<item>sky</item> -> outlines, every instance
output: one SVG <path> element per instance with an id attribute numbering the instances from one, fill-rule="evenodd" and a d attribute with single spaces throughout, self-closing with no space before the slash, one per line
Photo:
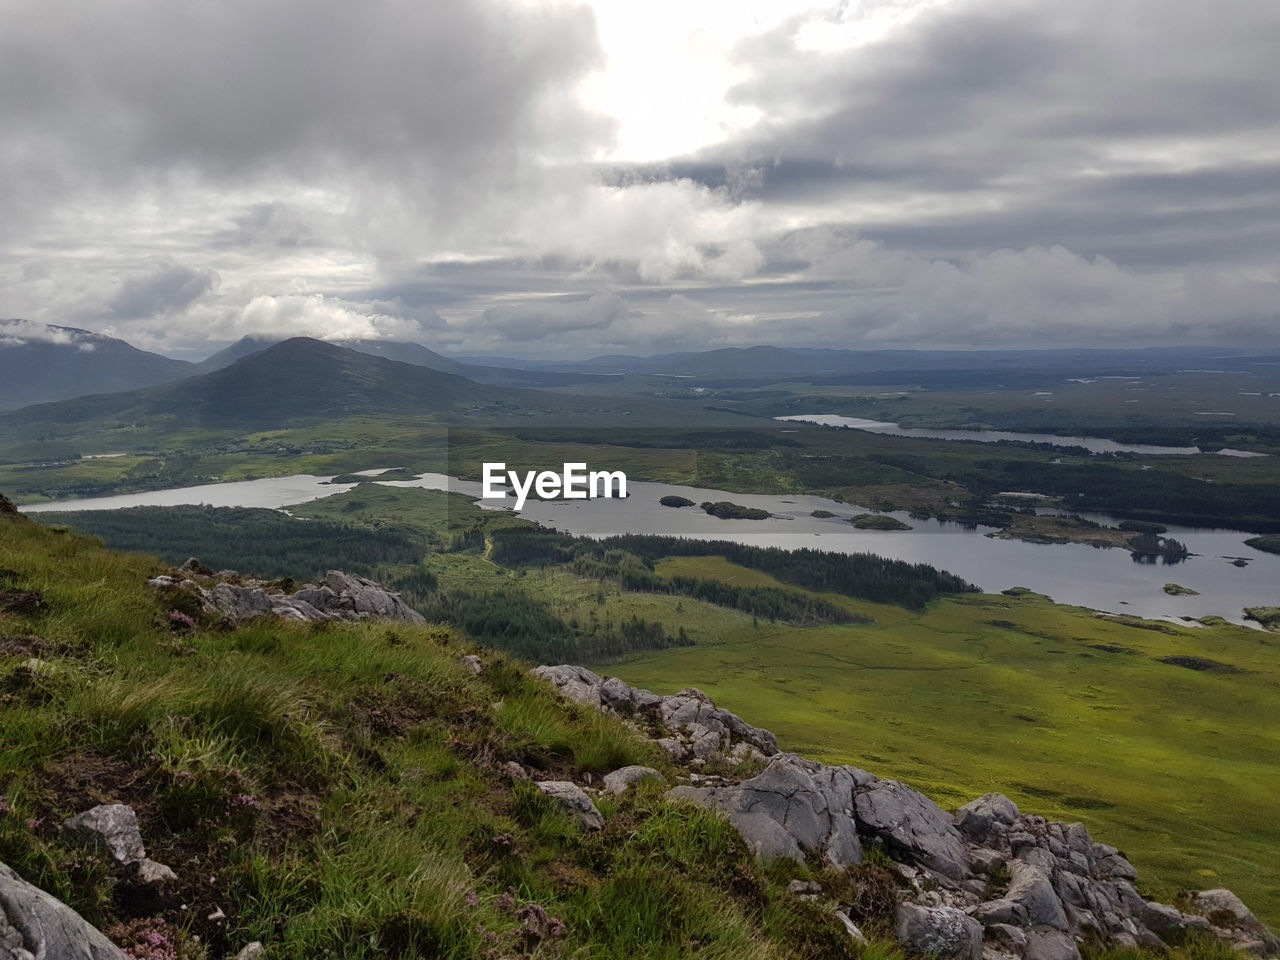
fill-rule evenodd
<path id="1" fill-rule="evenodd" d="M 679 0 L 627 2 L 332 0 L 0 0 L 0 316 L 91 329 L 173 356 L 200 357 L 242 336 L 409 339 L 453 355 L 569 358 L 763 344 L 874 348 L 1221 345 L 1280 346 L 1280 7 L 1266 0 L 1187 4 L 1158 0 Z"/>

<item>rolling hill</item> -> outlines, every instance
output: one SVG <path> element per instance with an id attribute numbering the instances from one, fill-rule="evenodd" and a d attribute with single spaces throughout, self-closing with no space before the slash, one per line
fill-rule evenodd
<path id="1" fill-rule="evenodd" d="M 499 388 L 485 387 L 458 376 L 377 357 L 308 338 L 294 338 L 249 355 L 213 372 L 157 387 L 38 405 L 14 412 L 4 419 L 15 426 L 81 424 L 103 418 L 143 421 L 162 418 L 173 424 L 200 427 L 269 427 L 300 420 L 336 418 L 354 414 L 439 413 L 464 407 L 500 403 L 510 400 Z"/>
<path id="2" fill-rule="evenodd" d="M 196 373 L 195 365 L 138 349 L 122 340 L 80 329 L 11 319 L 0 321 L 0 408 L 61 400 L 86 394 L 133 390 L 178 380 Z"/>

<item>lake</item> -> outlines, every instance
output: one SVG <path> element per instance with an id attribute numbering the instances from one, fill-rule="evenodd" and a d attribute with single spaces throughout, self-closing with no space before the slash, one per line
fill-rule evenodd
<path id="1" fill-rule="evenodd" d="M 1097 548 L 1080 544 L 1035 544 L 986 536 L 993 528 L 968 529 L 957 524 L 912 519 L 900 512 L 890 514 L 911 525 L 912 530 L 891 532 L 856 529 L 843 519 L 867 509 L 815 496 L 746 494 L 669 484 L 630 481 L 628 498 L 563 501 L 528 500 L 520 515 L 545 526 L 592 537 L 634 533 L 731 540 L 747 544 L 795 549 L 805 547 L 844 553 L 867 552 L 911 562 L 927 563 L 965 578 L 991 593 L 1020 585 L 1063 602 L 1115 613 L 1171 618 L 1217 615 L 1241 624 L 1243 607 L 1280 605 L 1280 556 L 1264 553 L 1243 544 L 1249 534 L 1240 531 L 1180 527 L 1169 530 L 1195 554 L 1177 565 L 1135 563 L 1126 550 Z M 278 509 L 349 490 L 355 484 L 331 484 L 328 477 L 298 475 L 21 507 L 27 513 L 199 504 Z M 472 497 L 486 509 L 507 509 L 514 498 L 481 500 L 481 482 L 425 473 L 415 480 L 379 481 L 388 486 L 455 491 Z M 696 502 L 725 500 L 771 512 L 768 520 L 718 520 L 695 506 L 677 509 L 660 506 L 660 497 L 679 495 Z M 1168 596 L 1161 588 L 1168 581 L 1199 591 L 1199 596 Z M 811 517 L 813 510 L 828 510 L 838 516 L 824 519 Z M 1247 559 L 1247 567 L 1232 566 L 1233 558 Z M 382 471 L 363 471 L 371 477 Z"/>
<path id="2" fill-rule="evenodd" d="M 1197 455 L 1203 453 L 1248 458 L 1269 456 L 1263 453 L 1226 448 L 1215 450 L 1202 450 L 1198 447 L 1181 447 L 1144 444 L 1125 444 L 1103 438 L 1080 436 L 1067 437 L 1048 434 L 985 430 L 905 428 L 893 423 L 831 414 L 806 414 L 775 417 L 779 421 L 803 422 L 897 436 L 995 443 L 1003 440 L 1085 448 L 1094 453 L 1135 453 L 1147 455 Z"/>

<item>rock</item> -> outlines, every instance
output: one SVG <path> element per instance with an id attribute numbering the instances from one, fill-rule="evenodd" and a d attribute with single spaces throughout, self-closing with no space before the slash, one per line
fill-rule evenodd
<path id="1" fill-rule="evenodd" d="M 484 664 L 480 657 L 474 654 L 472 655 L 466 655 L 460 658 L 460 663 L 473 675 L 477 676 L 484 672 Z"/>
<path id="2" fill-rule="evenodd" d="M 291 596 L 268 592 L 261 582 L 236 583 L 222 582 L 207 588 L 192 580 L 176 580 L 171 577 L 160 577 L 147 581 L 152 585 L 169 587 L 189 585 L 199 596 L 205 611 L 236 622 L 267 616 L 302 622 L 314 622 L 332 619 L 358 620 L 373 617 L 417 624 L 425 624 L 425 619 L 405 603 L 398 594 L 386 590 L 371 580 L 337 571 L 329 571 L 323 585 L 306 585 Z M 190 572 L 185 565 L 183 571 Z"/>
<path id="3" fill-rule="evenodd" d="M 678 750 L 663 745 L 678 761 L 703 760 L 738 743 L 748 744 L 766 757 L 778 754 L 777 739 L 769 731 L 754 727 L 728 711 L 717 707 L 706 694 L 691 687 L 671 696 L 663 697 L 646 690 L 631 687 L 619 678 L 604 679 L 586 668 L 571 665 L 539 666 L 533 673 L 554 685 L 560 694 L 572 700 L 623 716 L 641 713 L 655 713 L 669 732 L 687 737 L 691 744 Z"/>
<path id="4" fill-rule="evenodd" d="M 230 620 L 237 622 L 273 614 L 273 601 L 263 589 L 221 583 L 216 585 L 205 593 L 206 607 Z"/>
<path id="5" fill-rule="evenodd" d="M 1033 926 L 1042 925 L 1064 931 L 1068 929 L 1067 919 L 1058 895 L 1046 874 L 1037 867 L 1018 860 L 1010 861 L 1011 883 L 1005 899 L 1024 908 L 1027 918 L 1027 924 Z"/>
<path id="6" fill-rule="evenodd" d="M 542 793 L 558 801 L 561 806 L 578 820 L 585 829 L 592 830 L 604 829 L 605 820 L 590 798 L 580 787 L 570 781 L 542 781 L 535 784 Z"/>
<path id="7" fill-rule="evenodd" d="M 655 741 L 656 745 L 669 755 L 675 761 L 679 762 L 687 758 L 689 752 L 685 746 L 679 740 L 672 738 L 661 738 Z"/>
<path id="8" fill-rule="evenodd" d="M 656 780 L 660 782 L 664 779 L 660 771 L 653 768 L 641 765 L 628 765 L 606 775 L 602 782 L 604 790 L 612 794 L 621 794 L 635 784 L 648 779 Z"/>
<path id="9" fill-rule="evenodd" d="M 1238 950 L 1266 956 L 1280 956 L 1280 938 L 1267 929 L 1233 892 L 1223 887 L 1195 893 L 1191 898 L 1191 906 L 1194 913 L 1205 918 L 1217 935 L 1232 942 Z"/>
<path id="10" fill-rule="evenodd" d="M 784 858 L 803 861 L 805 852 L 819 851 L 829 863 L 839 867 L 861 862 L 862 850 L 852 815 L 854 790 L 871 775 L 852 767 L 831 767 L 782 753 L 760 775 L 736 785 L 700 788 L 687 786 L 674 788 L 668 795 L 688 800 L 725 813 L 758 858 L 765 860 Z"/>
<path id="11" fill-rule="evenodd" d="M 69 907 L 38 888 L 26 882 L 8 867 L 0 862 L 0 960 L 128 960 L 127 956 Z"/>
<path id="12" fill-rule="evenodd" d="M 855 808 L 858 822 L 863 830 L 881 837 L 891 849 L 943 876 L 961 881 L 971 874 L 964 841 L 949 815 L 925 796 L 894 780 L 878 780 L 857 795 Z"/>
<path id="13" fill-rule="evenodd" d="M 1074 940 L 1063 930 L 1042 926 L 1032 928 L 1026 932 L 1026 945 L 1023 955 L 1023 960 L 1080 960 L 1079 950 Z"/>
<path id="14" fill-rule="evenodd" d="M 62 828 L 75 839 L 104 848 L 119 864 L 126 865 L 143 860 L 146 856 L 135 813 L 131 807 L 123 804 L 111 804 L 98 806 L 66 820 Z"/>
<path id="15" fill-rule="evenodd" d="M 1003 898 L 995 900 L 984 902 L 973 908 L 973 916 L 985 926 L 1004 926 L 1025 927 L 1029 925 L 1029 920 L 1026 909 L 1023 905 L 1007 898 Z"/>
<path id="16" fill-rule="evenodd" d="M 792 894 L 805 899 L 814 899 L 822 894 L 822 886 L 817 882 L 798 879 L 792 879 L 788 886 L 788 891 Z"/>
<path id="17" fill-rule="evenodd" d="M 1137 874 L 1136 868 L 1114 847 L 1099 843 L 1093 843 L 1091 850 L 1095 864 L 1095 875 L 1101 878 L 1108 878 L 1112 877 L 1129 880 L 1136 880 Z"/>
<path id="18" fill-rule="evenodd" d="M 907 950 L 918 955 L 935 957 L 941 960 L 979 960 L 982 954 L 983 930 L 978 922 L 960 910 L 949 907 L 924 907 L 910 903 L 899 904 L 897 915 L 897 938 Z"/>
<path id="19" fill-rule="evenodd" d="M 502 766 L 503 771 L 513 780 L 526 780 L 530 779 L 530 775 L 522 765 L 515 761 L 506 761 Z"/>
<path id="20" fill-rule="evenodd" d="M 130 865 L 133 877 L 138 882 L 145 885 L 157 885 L 178 880 L 177 876 L 171 868 L 165 865 L 144 857 Z"/>
<path id="21" fill-rule="evenodd" d="M 57 665 L 37 657 L 26 659 L 21 666 L 33 677 L 49 677 L 55 675 L 58 671 Z"/>
<path id="22" fill-rule="evenodd" d="M 261 942 L 254 941 L 248 944 L 237 953 L 235 960 L 257 960 L 265 954 L 265 950 Z"/>
<path id="23" fill-rule="evenodd" d="M 0 493 L 0 515 L 17 517 L 21 515 L 15 505 L 6 497 Z"/>
<path id="24" fill-rule="evenodd" d="M 634 708 L 633 701 L 633 689 L 623 681 L 614 676 L 603 681 L 599 687 L 598 697 L 601 704 L 605 707 L 615 712 L 622 713 L 630 712 Z"/>
<path id="25" fill-rule="evenodd" d="M 399 594 L 387 591 L 374 581 L 365 578 L 336 571 L 327 571 L 324 585 L 334 592 L 344 604 L 349 602 L 358 616 L 369 616 L 417 624 L 425 624 L 425 618 L 402 601 Z"/>
<path id="26" fill-rule="evenodd" d="M 868 941 L 865 936 L 858 927 L 844 911 L 837 909 L 833 911 L 835 916 L 839 919 L 851 938 L 859 945 L 866 945 Z"/>
<path id="27" fill-rule="evenodd" d="M 1000 923 L 985 927 L 985 940 L 1018 957 L 1022 957 L 1027 945 L 1027 935 L 1025 931 L 1016 926 Z"/>
<path id="28" fill-rule="evenodd" d="M 601 703 L 599 691 L 604 679 L 586 668 L 569 665 L 558 666 L 539 666 L 533 671 L 535 675 L 550 682 L 562 696 L 577 702 L 598 707 Z"/>
<path id="29" fill-rule="evenodd" d="M 1016 805 L 1001 793 L 989 793 L 959 808 L 954 818 L 956 826 L 965 837 L 976 843 L 984 842 L 993 832 L 1002 830 L 1016 823 L 1020 817 L 1020 813 Z"/>

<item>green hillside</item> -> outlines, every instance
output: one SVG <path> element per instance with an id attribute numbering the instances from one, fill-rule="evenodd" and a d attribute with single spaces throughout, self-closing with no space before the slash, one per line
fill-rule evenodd
<path id="1" fill-rule="evenodd" d="M 94 542 L 7 514 L 0 517 L 1 588 L 41 595 L 35 612 L 0 611 L 0 860 L 67 903 L 118 940 L 145 923 L 189 958 L 232 957 L 247 941 L 262 940 L 270 958 L 365 957 L 545 957 L 768 958 L 856 956 L 838 920 L 785 892 L 798 867 L 767 871 L 755 863 L 734 831 L 716 815 L 662 799 L 660 786 L 599 802 L 609 824 L 597 834 L 585 834 L 527 781 L 513 781 L 502 769 L 509 760 L 575 780 L 636 762 L 671 771 L 664 754 L 611 718 L 559 700 L 521 664 L 484 650 L 485 673 L 474 677 L 459 658 L 473 649 L 448 629 L 372 622 L 311 625 L 260 622 L 230 631 L 201 619 L 189 630 L 145 580 L 162 569 L 154 559 L 106 551 Z M 137 811 L 149 855 L 177 871 L 178 883 L 158 894 L 109 875 L 104 865 L 69 845 L 57 826 L 70 814 L 109 801 L 128 803 Z M 866 956 L 893 956 L 893 945 L 876 940 Z"/>

